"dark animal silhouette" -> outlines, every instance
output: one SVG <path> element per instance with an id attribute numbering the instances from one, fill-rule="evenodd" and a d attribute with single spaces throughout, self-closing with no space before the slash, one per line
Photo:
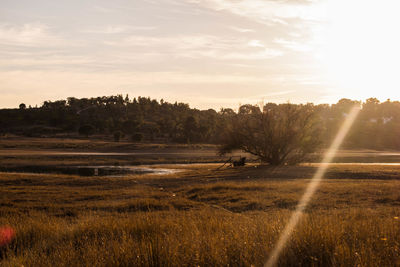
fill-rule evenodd
<path id="1" fill-rule="evenodd" d="M 244 166 L 245 164 L 246 157 L 240 157 L 240 159 L 236 161 L 233 161 L 233 166 L 235 167 L 240 166 Z"/>

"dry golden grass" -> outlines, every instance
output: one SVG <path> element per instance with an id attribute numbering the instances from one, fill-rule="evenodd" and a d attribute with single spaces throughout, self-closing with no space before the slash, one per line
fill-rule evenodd
<path id="1" fill-rule="evenodd" d="M 249 167 L 216 171 L 214 165 L 196 165 L 179 173 L 163 176 L 152 175 L 116 177 L 84 177 L 61 175 L 0 173 L 0 224 L 13 226 L 17 233 L 15 240 L 5 248 L 0 249 L 0 266 L 213 266 L 262 266 L 294 208 L 315 168 L 306 166 L 271 169 L 267 167 Z M 395 166 L 376 167 L 336 166 L 331 169 L 314 198 L 279 261 L 279 266 L 400 266 L 400 181 L 395 179 L 400 169 Z"/>

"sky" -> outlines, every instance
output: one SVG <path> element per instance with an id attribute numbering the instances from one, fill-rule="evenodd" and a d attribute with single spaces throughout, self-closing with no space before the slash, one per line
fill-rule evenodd
<path id="1" fill-rule="evenodd" d="M 396 11 L 399 7 L 396 1 L 341 0 L 102 0 L 2 0 L 0 4 L 0 108 L 15 108 L 21 103 L 28 105 L 40 105 L 46 100 L 56 100 L 71 97 L 93 97 L 106 95 L 127 94 L 131 97 L 142 96 L 174 102 L 184 102 L 201 109 L 228 107 L 237 108 L 240 104 L 268 102 L 317 103 L 333 103 L 344 97 L 359 100 L 374 96 L 383 101 L 389 98 L 397 101 L 400 97 L 400 84 L 398 72 L 400 59 L 398 48 L 400 44 L 396 28 L 400 23 Z"/>

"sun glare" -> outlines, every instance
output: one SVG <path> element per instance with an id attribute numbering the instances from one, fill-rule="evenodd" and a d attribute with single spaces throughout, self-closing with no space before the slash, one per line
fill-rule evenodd
<path id="1" fill-rule="evenodd" d="M 353 97 L 359 99 L 374 96 L 384 100 L 388 98 L 400 99 L 400 77 L 398 73 L 400 62 L 400 37 L 397 32 L 397 27 L 400 23 L 400 17 L 398 13 L 400 3 L 396 1 L 368 1 L 354 0 L 350 1 L 340 0 L 332 0 L 326 3 L 326 23 L 324 29 L 318 37 L 322 43 L 321 50 L 317 55 L 323 64 L 329 80 L 337 87 L 350 93 L 349 97 Z"/>
<path id="2" fill-rule="evenodd" d="M 331 145 L 325 154 L 321 164 L 314 175 L 311 181 L 308 185 L 305 192 L 299 202 L 289 221 L 282 232 L 277 243 L 275 247 L 270 254 L 268 260 L 263 267 L 274 267 L 278 261 L 280 253 L 282 252 L 299 221 L 302 216 L 305 209 L 315 193 L 319 186 L 327 170 L 330 163 L 331 163 L 335 156 L 344 139 L 351 128 L 360 111 L 360 107 L 355 106 L 350 110 L 349 114 L 341 127 Z"/>

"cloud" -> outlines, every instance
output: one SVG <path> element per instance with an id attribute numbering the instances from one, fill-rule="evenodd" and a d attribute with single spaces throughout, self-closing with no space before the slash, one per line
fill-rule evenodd
<path id="1" fill-rule="evenodd" d="M 262 98 L 279 99 L 306 97 L 309 88 L 319 90 L 317 82 L 309 78 L 319 70 L 312 60 L 313 51 L 306 51 L 311 39 L 310 30 L 317 22 L 316 2 L 303 0 L 151 0 L 123 1 L 118 0 L 84 4 L 73 1 L 60 5 L 67 10 L 33 10 L 31 5 L 21 6 L 14 4 L 10 7 L 15 17 L 4 18 L 8 24 L 0 24 L 0 79 L 2 83 L 0 90 L 2 96 L 10 92 L 36 99 L 57 99 L 73 95 L 80 97 L 120 93 L 120 87 L 130 94 L 157 97 L 171 96 L 173 101 L 181 99 L 197 104 L 203 95 L 218 100 L 204 99 L 204 106 L 224 100 L 227 106 L 237 102 L 258 101 Z M 10 101 L 0 100 L 0 105 L 7 106 Z M 290 93 L 291 88 L 302 93 Z M 42 23 L 31 23 L 36 20 Z"/>
<path id="2" fill-rule="evenodd" d="M 254 20 L 260 23 L 271 25 L 272 24 L 287 24 L 287 19 L 317 20 L 321 19 L 321 7 L 313 1 L 299 0 L 284 1 L 262 0 L 187 0 L 192 3 L 211 9 L 218 11 L 226 11 L 239 16 L 246 17 L 247 19 Z"/>
<path id="3" fill-rule="evenodd" d="M 285 51 L 290 50 L 294 52 L 311 52 L 319 45 L 317 39 L 321 34 L 317 31 L 326 21 L 326 6 L 323 1 L 303 0 L 188 0 L 193 4 L 219 12 L 227 12 L 241 18 L 245 18 L 249 22 L 256 22 L 259 26 L 253 24 L 252 28 L 257 27 L 257 38 L 263 38 L 248 41 L 248 46 L 255 48 L 266 48 L 273 49 L 280 52 L 280 56 Z M 249 36 L 255 36 L 254 30 L 240 27 L 238 28 L 234 25 L 229 28 L 235 31 L 242 33 L 248 33 Z M 268 32 L 265 36 L 259 35 L 264 31 Z"/>
<path id="4" fill-rule="evenodd" d="M 146 49 L 146 51 L 156 51 L 153 56 L 172 55 L 176 57 L 197 58 L 210 58 L 224 60 L 232 59 L 249 60 L 258 60 L 271 58 L 281 56 L 283 52 L 274 48 L 269 48 L 258 40 L 249 40 L 245 38 L 230 37 L 207 35 L 181 35 L 183 36 L 167 37 L 130 36 L 117 41 L 105 41 L 104 43 L 109 46 L 122 47 L 129 47 L 137 49 L 141 47 Z"/>
<path id="5" fill-rule="evenodd" d="M 246 60 L 262 60 L 269 59 L 281 56 L 285 53 L 279 50 L 269 49 L 265 49 L 259 52 L 247 53 L 228 53 L 219 57 L 222 59 L 227 59 Z"/>
<path id="6" fill-rule="evenodd" d="M 45 56 L 43 55 L 39 57 L 30 55 L 29 56 L 9 58 L 2 64 L 9 67 L 19 68 L 26 67 L 34 67 L 35 69 L 47 67 L 54 69 L 57 68 L 57 69 L 64 68 L 71 66 L 75 66 L 79 65 L 80 66 L 89 64 L 93 64 L 93 60 L 89 58 L 81 56 L 71 56 L 51 55 Z"/>
<path id="7" fill-rule="evenodd" d="M 255 30 L 254 29 L 250 29 L 237 27 L 231 26 L 232 27 L 228 27 L 231 29 L 238 32 L 243 33 L 248 33 L 255 32 Z"/>
<path id="8" fill-rule="evenodd" d="M 262 83 L 268 80 L 264 77 L 258 77 L 251 75 L 208 74 L 177 72 L 169 72 L 165 71 L 153 72 L 116 71 L 112 72 L 88 72 L 66 71 L 62 72 L 49 70 L 20 70 L 16 71 L 0 71 L 0 76 L 3 82 L 1 91 L 7 88 L 31 88 L 38 89 L 45 88 L 46 84 L 53 84 L 60 88 L 59 91 L 70 88 L 80 88 L 82 84 L 84 87 L 91 86 L 92 89 L 101 88 L 106 88 L 118 86 L 122 84 L 129 84 L 138 87 L 142 86 L 167 85 L 165 84 L 173 85 L 198 84 L 232 84 L 239 83 L 244 84 L 253 83 Z M 23 80 L 19 77 L 25 77 Z"/>
<path id="9" fill-rule="evenodd" d="M 107 25 L 109 26 L 94 28 L 81 31 L 84 33 L 107 34 L 117 34 L 130 32 L 137 31 L 151 31 L 157 29 L 157 27 L 153 26 L 138 26 L 118 25 Z"/>
<path id="10" fill-rule="evenodd" d="M 307 52 L 312 51 L 313 47 L 311 42 L 305 42 L 307 41 L 300 42 L 278 38 L 273 41 L 277 44 L 288 49 L 298 52 Z"/>
<path id="11" fill-rule="evenodd" d="M 264 48 L 266 46 L 259 40 L 252 40 L 248 42 L 248 45 L 251 47 L 260 47 Z"/>
<path id="12" fill-rule="evenodd" d="M 127 30 L 125 26 L 107 26 L 103 28 L 93 29 L 84 30 L 83 32 L 86 33 L 111 34 L 122 33 L 127 31 L 125 30 Z"/>
<path id="13" fill-rule="evenodd" d="M 60 44 L 63 40 L 57 36 L 49 34 L 49 28 L 47 25 L 38 23 L 30 23 L 19 26 L 4 24 L 0 25 L 0 45 L 19 46 L 37 47 L 40 46 L 52 46 Z"/>

